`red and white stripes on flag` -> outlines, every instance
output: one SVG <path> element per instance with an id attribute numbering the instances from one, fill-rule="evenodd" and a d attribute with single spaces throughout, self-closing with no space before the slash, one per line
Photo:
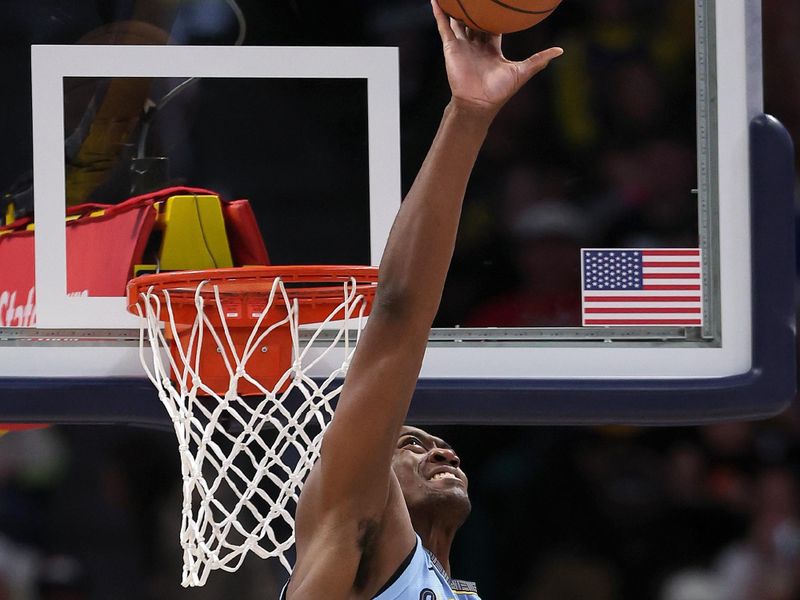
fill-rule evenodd
<path id="1" fill-rule="evenodd" d="M 581 249 L 582 281 L 582 325 L 587 326 L 673 326 L 698 327 L 703 324 L 702 295 L 701 254 L 700 249 Z"/>

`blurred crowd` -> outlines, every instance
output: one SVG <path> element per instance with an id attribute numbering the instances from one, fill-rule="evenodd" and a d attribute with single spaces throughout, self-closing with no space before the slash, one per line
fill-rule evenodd
<path id="1" fill-rule="evenodd" d="M 621 427 L 561 429 L 537 428 L 535 434 L 500 430 L 482 434 L 481 443 L 492 450 L 472 478 L 476 483 L 475 513 L 457 551 L 471 574 L 497 592 L 489 596 L 530 600 L 599 600 L 646 598 L 665 600 L 786 600 L 800 598 L 800 541 L 798 491 L 799 413 L 794 409 L 766 423 L 727 422 L 698 428 L 642 429 Z M 489 554 L 479 551 L 488 539 L 495 551 Z"/>
<path id="2" fill-rule="evenodd" d="M 764 422 L 725 422 L 693 428 L 575 427 L 453 427 L 434 430 L 454 445 L 469 476 L 473 512 L 457 539 L 452 562 L 455 575 L 476 580 L 484 598 L 512 598 L 520 600 L 797 600 L 800 592 L 800 412 L 796 405 L 781 415 Z M 234 596 L 243 600 L 274 598 L 286 575 L 275 562 L 250 557 L 237 573 L 215 572 L 204 589 L 180 589 L 181 559 L 178 537 L 181 504 L 179 466 L 173 432 L 116 427 L 64 426 L 7 435 L 0 440 L 0 600 L 210 599 Z"/>
<path id="3" fill-rule="evenodd" d="M 453 575 L 476 580 L 483 599 L 560 600 L 800 600 L 800 410 L 795 406 L 779 416 L 764 422 L 728 422 L 694 428 L 518 428 L 468 427 L 437 430 L 456 448 L 471 479 L 474 512 L 458 538 Z M 516 59 L 554 43 L 565 47 L 566 55 L 510 102 L 493 126 L 470 185 L 455 256 L 437 325 L 575 326 L 580 323 L 579 247 L 696 246 L 697 234 L 693 7 L 689 0 L 569 0 L 543 25 L 505 39 L 506 55 Z M 250 559 L 239 574 L 213 574 L 206 590 L 180 590 L 179 466 L 172 432 L 128 428 L 54 427 L 0 437 L 0 600 L 124 600 L 237 597 L 242 600 L 275 597 L 285 575 L 277 565 Z M 283 3 L 240 2 L 251 26 L 246 43 L 371 44 L 400 46 L 403 186 L 407 190 L 427 147 L 448 93 L 427 3 L 404 0 L 347 3 L 340 9 L 299 1 Z M 800 138 L 800 4 L 794 0 L 764 1 L 765 105 Z M 173 33 L 183 43 L 223 43 L 236 32 L 231 18 L 219 32 L 202 7 L 210 2 L 196 2 Z M 300 10 L 306 20 L 290 20 Z"/>

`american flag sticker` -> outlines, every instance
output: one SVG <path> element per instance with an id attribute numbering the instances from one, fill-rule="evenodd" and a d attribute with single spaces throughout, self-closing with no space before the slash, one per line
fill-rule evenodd
<path id="1" fill-rule="evenodd" d="M 696 249 L 581 249 L 582 306 L 582 325 L 587 326 L 703 326 L 702 300 L 701 251 Z"/>

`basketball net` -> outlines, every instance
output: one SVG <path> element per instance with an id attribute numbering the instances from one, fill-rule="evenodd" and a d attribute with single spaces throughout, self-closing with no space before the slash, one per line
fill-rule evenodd
<path id="1" fill-rule="evenodd" d="M 140 359 L 172 421 L 177 437 L 181 464 L 183 496 L 180 542 L 183 553 L 182 586 L 203 586 L 212 570 L 236 571 L 250 551 L 262 558 L 276 557 L 291 572 L 289 553 L 294 545 L 294 512 L 305 479 L 319 456 L 323 433 L 333 414 L 332 400 L 338 395 L 369 308 L 354 279 L 340 284 L 341 297 L 324 322 L 302 328 L 306 342 L 301 341 L 301 305 L 278 276 L 266 295 L 266 304 L 242 344 L 230 328 L 218 285 L 202 280 L 194 293 L 195 316 L 191 325 L 176 319 L 170 290 L 152 288 L 140 293 L 134 310 L 147 321 L 140 332 Z M 248 374 L 248 362 L 271 347 L 272 338 L 288 329 L 292 341 L 290 366 L 270 383 Z M 203 347 L 210 344 L 221 357 L 228 373 L 226 389 L 214 389 L 203 381 L 202 362 Z M 323 381 L 312 379 L 308 372 L 323 359 L 333 360 L 334 348 L 343 346 L 343 358 Z M 246 386 L 247 397 L 238 391 Z M 283 317 L 273 321 L 276 312 Z"/>

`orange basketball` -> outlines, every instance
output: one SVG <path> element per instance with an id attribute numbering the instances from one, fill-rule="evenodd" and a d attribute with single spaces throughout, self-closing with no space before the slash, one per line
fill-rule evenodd
<path id="1" fill-rule="evenodd" d="M 480 30 L 496 34 L 516 32 L 534 26 L 551 14 L 562 0 L 439 0 L 439 5 L 448 15 L 464 23 L 472 29 Z"/>

